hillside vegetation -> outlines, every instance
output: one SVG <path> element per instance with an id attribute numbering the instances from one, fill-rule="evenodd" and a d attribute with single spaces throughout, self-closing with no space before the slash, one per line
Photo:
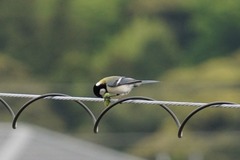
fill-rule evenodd
<path id="1" fill-rule="evenodd" d="M 240 35 L 240 1 L 234 0 L 226 1 L 220 0 L 202 1 L 154 0 L 149 1 L 141 0 L 116 0 L 112 1 L 96 0 L 6 0 L 0 0 L 0 68 L 1 92 L 8 92 L 38 94 L 50 92 L 59 92 L 75 96 L 93 96 L 92 89 L 93 84 L 101 78 L 110 75 L 123 75 L 141 79 L 156 79 L 161 83 L 137 88 L 128 96 L 135 95 L 151 97 L 160 100 L 206 102 L 219 101 L 233 101 L 239 104 L 240 88 L 239 82 L 240 53 L 239 49 Z M 239 141 L 235 134 L 231 134 L 226 131 L 239 131 L 239 111 L 232 109 L 209 109 L 199 114 L 187 127 L 186 136 L 183 141 L 175 139 L 174 124 L 169 122 L 170 117 L 156 106 L 133 105 L 124 105 L 123 107 L 114 109 L 101 124 L 101 131 L 117 133 L 148 133 L 148 135 L 136 140 L 130 141 L 131 145 L 115 146 L 119 149 L 152 159 L 160 152 L 170 152 L 175 159 L 185 159 L 188 154 L 183 146 L 193 145 L 205 155 L 207 159 L 227 159 L 240 156 L 236 149 L 239 148 Z M 71 102 L 60 102 L 43 100 L 27 110 L 20 120 L 81 137 L 83 132 L 87 133 L 92 132 L 92 125 L 91 121 L 84 111 Z M 15 112 L 24 104 L 24 100 L 8 98 L 7 101 L 11 103 Z M 193 108 L 176 108 L 172 108 L 182 120 Z M 103 104 L 90 103 L 91 108 L 97 116 L 103 108 Z M 3 122 L 11 120 L 3 108 L 0 116 Z M 100 143 L 109 144 L 107 138 Z M 143 148 L 144 144 L 150 145 L 149 149 Z M 208 136 L 199 136 L 202 131 Z M 231 146 L 225 146 L 226 142 L 231 142 Z M 211 149 L 217 151 L 211 153 Z"/>

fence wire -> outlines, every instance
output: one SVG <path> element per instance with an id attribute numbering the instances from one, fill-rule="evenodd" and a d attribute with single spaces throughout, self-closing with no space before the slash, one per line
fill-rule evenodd
<path id="1" fill-rule="evenodd" d="M 122 102 L 125 103 L 129 103 L 142 104 L 159 105 L 176 106 L 180 106 L 199 107 L 207 104 L 209 103 L 191 102 L 186 102 L 168 101 L 163 101 L 155 100 L 151 101 L 147 100 L 130 100 Z M 66 96 L 50 96 L 45 98 L 46 99 L 61 100 L 76 101 L 80 101 L 85 102 L 83 101 L 90 102 L 101 102 L 105 101 L 101 98 L 85 97 Z M 32 94 L 26 94 L 8 93 L 0 93 L 0 97 L 4 97 L 21 98 L 26 98 L 30 99 L 38 97 L 42 95 Z M 229 108 L 236 108 L 240 109 L 240 104 L 223 104 L 218 107 Z M 117 99 L 111 99 L 111 102 L 116 102 L 119 100 Z M 214 107 L 216 106 L 211 106 Z"/>
<path id="2" fill-rule="evenodd" d="M 99 125 L 103 117 L 107 114 L 109 110 L 113 109 L 116 106 L 125 103 L 144 104 L 153 105 L 157 105 L 164 109 L 171 116 L 175 123 L 178 129 L 178 136 L 180 139 L 183 135 L 183 130 L 188 121 L 195 115 L 202 110 L 211 107 L 235 108 L 240 109 L 240 104 L 231 102 L 225 102 L 225 101 L 205 103 L 187 102 L 165 101 L 161 101 L 146 97 L 130 97 L 118 99 L 111 99 L 111 104 L 103 109 L 97 118 L 88 106 L 84 102 L 104 102 L 104 99 L 100 98 L 84 97 L 75 97 L 60 93 L 47 93 L 42 95 L 30 94 L 5 93 L 0 93 L 0 101 L 10 113 L 13 119 L 12 124 L 12 128 L 16 130 L 18 119 L 24 110 L 28 107 L 33 103 L 39 100 L 43 99 L 64 100 L 69 101 L 73 101 L 83 108 L 89 115 L 93 121 L 93 125 L 94 125 L 93 129 L 94 133 L 98 133 L 99 129 Z M 169 106 L 196 107 L 192 112 L 187 115 L 185 119 L 181 123 L 178 118 L 175 114 L 169 107 Z M 25 98 L 30 99 L 22 106 L 20 108 L 16 114 L 14 113 L 12 109 L 9 105 L 2 97 L 21 98 Z"/>

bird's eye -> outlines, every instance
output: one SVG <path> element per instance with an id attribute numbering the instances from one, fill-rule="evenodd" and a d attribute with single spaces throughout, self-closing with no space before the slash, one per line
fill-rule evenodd
<path id="1" fill-rule="evenodd" d="M 99 93 L 100 95 L 104 95 L 106 93 L 106 89 L 102 88 L 103 89 L 100 89 Z"/>

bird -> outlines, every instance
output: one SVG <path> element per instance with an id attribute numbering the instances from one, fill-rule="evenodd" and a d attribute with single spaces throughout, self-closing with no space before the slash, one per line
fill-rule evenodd
<path id="1" fill-rule="evenodd" d="M 93 91 L 96 97 L 104 98 L 104 102 L 105 106 L 108 106 L 110 102 L 111 97 L 122 96 L 126 95 L 131 92 L 132 89 L 139 86 L 143 84 L 154 83 L 156 83 L 160 81 L 150 80 L 138 80 L 133 78 L 122 76 L 110 76 L 103 78 L 96 83 L 93 87 Z"/>

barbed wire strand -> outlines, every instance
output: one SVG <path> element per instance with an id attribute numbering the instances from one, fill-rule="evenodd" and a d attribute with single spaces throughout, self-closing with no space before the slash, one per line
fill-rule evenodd
<path id="1" fill-rule="evenodd" d="M 209 103 L 191 102 L 186 102 L 168 101 L 163 101 L 155 100 L 151 101 L 147 100 L 127 100 L 129 101 L 125 101 L 122 103 L 127 103 L 144 104 L 159 105 L 176 106 L 184 106 L 195 107 L 199 107 L 207 104 Z M 45 99 L 63 100 L 78 101 L 99 102 L 101 102 L 105 101 L 101 98 L 83 97 L 64 96 L 55 96 L 53 97 L 46 97 Z M 4 97 L 23 98 L 36 98 L 42 95 L 30 94 L 26 94 L 8 93 L 0 93 L 0 97 Z M 235 108 L 240 109 L 240 104 L 224 104 L 217 107 L 228 108 Z M 112 101 L 113 103 L 118 101 L 118 99 L 111 99 L 111 103 Z M 213 106 L 211 107 L 215 107 L 217 106 Z"/>

